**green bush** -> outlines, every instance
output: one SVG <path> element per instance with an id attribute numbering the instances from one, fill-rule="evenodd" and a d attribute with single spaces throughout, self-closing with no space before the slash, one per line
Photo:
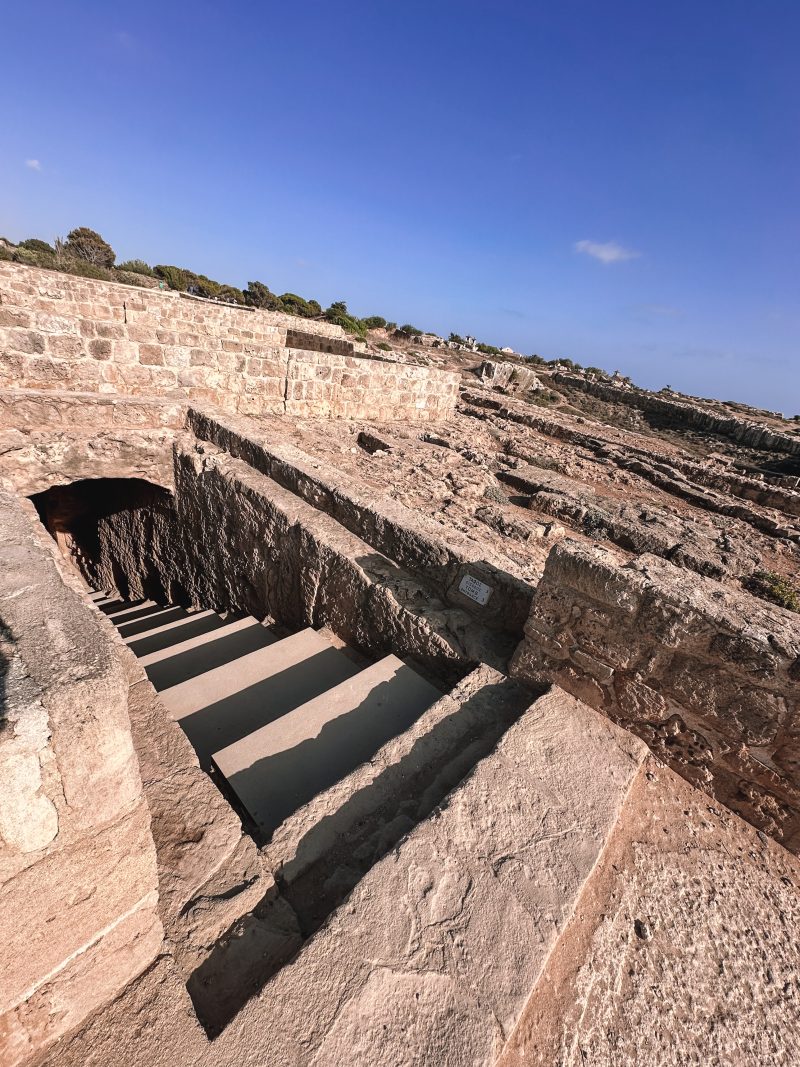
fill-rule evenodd
<path id="1" fill-rule="evenodd" d="M 379 342 L 376 347 L 381 350 L 386 351 L 391 351 L 391 345 L 385 342 Z"/>
<path id="2" fill-rule="evenodd" d="M 12 251 L 6 247 L 0 244 L 0 261 L 13 261 L 14 257 Z"/>
<path id="3" fill-rule="evenodd" d="M 18 245 L 11 253 L 12 258 L 17 262 L 25 265 L 36 266 L 48 266 L 55 264 L 55 257 L 39 251 L 35 251 Z"/>
<path id="4" fill-rule="evenodd" d="M 243 295 L 246 304 L 253 307 L 270 310 L 283 310 L 281 298 L 272 292 L 267 285 L 259 281 L 250 281 Z"/>
<path id="5" fill-rule="evenodd" d="M 367 330 L 386 328 L 387 322 L 382 316 L 370 316 L 361 320 Z"/>
<path id="6" fill-rule="evenodd" d="M 329 322 L 341 326 L 345 331 L 358 337 L 362 340 L 366 338 L 367 329 L 363 321 L 349 314 L 346 303 L 342 301 L 338 301 L 331 304 L 325 313 L 325 319 Z"/>
<path id="7" fill-rule="evenodd" d="M 19 248 L 23 248 L 32 252 L 43 253 L 51 255 L 55 255 L 55 250 L 52 245 L 38 238 L 28 238 L 19 243 Z"/>
<path id="8" fill-rule="evenodd" d="M 96 266 L 110 268 L 114 263 L 116 257 L 113 249 L 102 237 L 99 233 L 86 227 L 79 227 L 69 232 L 64 247 L 64 252 L 68 257 L 85 261 Z"/>
<path id="9" fill-rule="evenodd" d="M 479 352 L 483 354 L 497 356 L 501 355 L 500 349 L 494 346 L 487 344 L 479 343 L 477 346 Z"/>
<path id="10" fill-rule="evenodd" d="M 403 333 L 412 336 L 422 336 L 423 331 L 410 324 L 406 324 L 398 328 Z"/>
<path id="11" fill-rule="evenodd" d="M 164 281 L 171 289 L 182 292 L 186 292 L 192 282 L 197 277 L 193 273 L 172 265 L 163 265 L 159 264 L 153 268 L 155 276 Z"/>
<path id="12" fill-rule="evenodd" d="M 154 277 L 156 276 L 156 272 L 144 261 L 140 259 L 132 259 L 116 265 L 116 269 L 122 271 Z"/>
<path id="13" fill-rule="evenodd" d="M 767 600 L 793 612 L 800 612 L 800 593 L 791 580 L 774 572 L 768 571 L 758 571 L 753 574 L 742 579 L 741 583 L 746 590 L 763 599 Z"/>
<path id="14" fill-rule="evenodd" d="M 223 301 L 243 305 L 246 303 L 244 293 L 239 289 L 235 287 L 227 285 L 219 285 L 217 291 L 216 298 Z"/>
<path id="15" fill-rule="evenodd" d="M 315 300 L 306 300 L 298 295 L 291 293 L 285 293 L 280 296 L 281 308 L 286 313 L 308 318 L 319 317 L 322 313 L 321 305 Z"/>

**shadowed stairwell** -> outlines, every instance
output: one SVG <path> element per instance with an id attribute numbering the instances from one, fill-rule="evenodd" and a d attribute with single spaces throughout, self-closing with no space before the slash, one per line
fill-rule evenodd
<path id="1" fill-rule="evenodd" d="M 242 1006 L 299 950 L 379 859 L 429 813 L 493 746 L 530 701 L 530 693 L 491 669 L 482 667 L 446 697 L 405 662 L 390 654 L 371 664 L 349 649 L 337 647 L 333 635 L 308 629 L 286 636 L 252 618 L 157 604 L 153 601 L 124 602 L 96 592 L 93 598 L 143 665 L 167 709 L 189 738 L 200 762 L 240 814 L 248 831 L 262 847 L 278 886 L 226 933 L 186 983 L 198 1014 L 210 1036 L 220 1033 Z"/>

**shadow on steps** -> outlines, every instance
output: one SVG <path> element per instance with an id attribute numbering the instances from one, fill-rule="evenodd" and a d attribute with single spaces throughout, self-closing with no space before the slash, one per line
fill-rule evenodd
<path id="1" fill-rule="evenodd" d="M 492 751 L 505 732 L 538 695 L 506 678 L 484 686 L 418 736 L 401 758 L 392 761 L 372 780 L 365 779 L 348 793 L 345 777 L 341 802 L 322 803 L 319 820 L 296 843 L 293 857 L 276 876 L 281 895 L 263 901 L 253 912 L 233 925 L 186 984 L 199 1019 L 211 1039 L 219 1034 L 250 998 L 259 992 L 346 899 L 364 875 L 421 821 L 428 817 L 475 765 Z"/>

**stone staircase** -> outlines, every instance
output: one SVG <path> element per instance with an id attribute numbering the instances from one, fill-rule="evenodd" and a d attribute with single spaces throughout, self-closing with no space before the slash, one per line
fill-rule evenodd
<path id="1" fill-rule="evenodd" d="M 266 842 L 285 819 L 353 771 L 389 741 L 409 728 L 443 694 L 412 668 L 391 654 L 370 665 L 350 649 L 339 647 L 333 634 L 308 628 L 286 636 L 250 617 L 159 604 L 150 600 L 127 602 L 96 591 L 91 597 L 141 663 L 166 708 L 188 737 L 200 762 L 244 816 L 255 840 Z"/>

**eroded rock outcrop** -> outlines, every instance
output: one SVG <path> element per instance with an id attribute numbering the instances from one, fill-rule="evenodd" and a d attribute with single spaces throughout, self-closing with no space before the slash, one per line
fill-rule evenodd
<path id="1" fill-rule="evenodd" d="M 698 576 L 689 577 L 676 566 L 647 554 L 626 564 L 612 552 L 565 541 L 553 548 L 535 597 L 525 636 L 512 661 L 512 674 L 533 680 L 551 679 L 641 736 L 656 754 L 692 782 L 795 851 L 800 851 L 800 707 L 797 682 L 800 677 L 800 631 L 792 614 Z"/>

